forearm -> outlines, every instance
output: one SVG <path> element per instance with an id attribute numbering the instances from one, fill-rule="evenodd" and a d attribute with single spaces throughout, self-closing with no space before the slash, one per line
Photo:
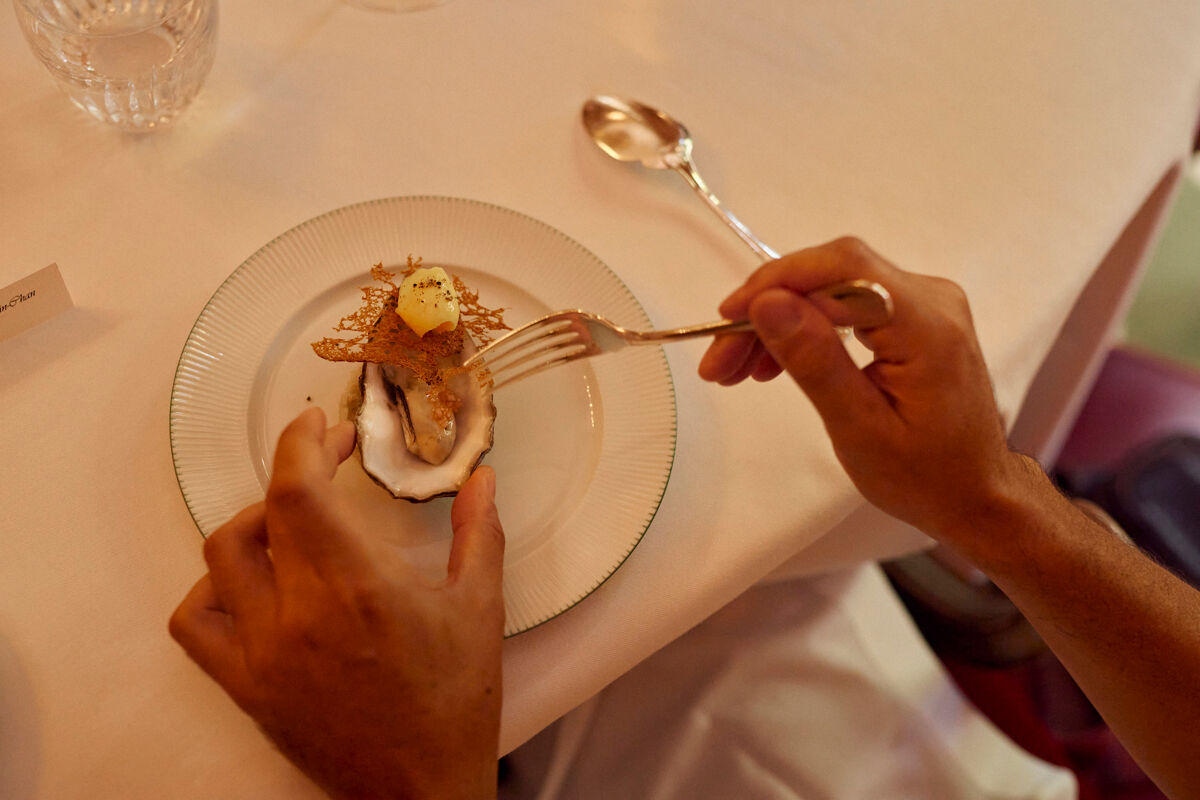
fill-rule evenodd
<path id="1" fill-rule="evenodd" d="M 1200 593 L 1097 523 L 1062 496 L 1032 461 L 1024 460 L 1016 471 L 1017 479 L 974 518 L 937 531 L 940 538 L 977 563 L 1026 615 L 1142 767 L 1172 797 L 1200 797 L 1200 759 L 1196 758 L 1195 732 L 1200 729 L 1200 694 L 1194 690 L 1200 671 Z"/>

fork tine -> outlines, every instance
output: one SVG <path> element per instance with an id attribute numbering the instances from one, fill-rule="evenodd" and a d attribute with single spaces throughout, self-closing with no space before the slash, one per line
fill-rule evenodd
<path id="1" fill-rule="evenodd" d="M 502 357 L 505 353 L 543 337 L 558 333 L 571 325 L 570 319 L 554 318 L 548 316 L 534 320 L 483 346 L 465 361 L 463 365 L 469 367 L 482 362 L 490 362 Z"/>
<path id="2" fill-rule="evenodd" d="M 585 330 L 580 328 L 576 320 L 564 315 L 572 312 L 557 312 L 529 323 L 490 343 L 464 362 L 464 366 L 479 369 L 479 379 L 495 391 L 503 386 L 547 369 L 584 356 L 589 352 Z"/>
<path id="3" fill-rule="evenodd" d="M 553 343 L 578 337 L 578 332 L 571 327 L 570 321 L 563 320 L 526 331 L 521 331 L 502 340 L 498 340 L 495 347 L 481 352 L 479 360 L 489 364 L 494 364 L 533 349 Z"/>
<path id="4" fill-rule="evenodd" d="M 514 374 L 510 371 L 515 365 L 507 365 L 501 368 L 501 380 L 496 381 L 497 372 L 491 370 L 491 391 L 494 392 L 509 384 L 557 366 L 576 360 L 584 355 L 588 349 L 584 346 L 579 345 L 568 350 L 559 350 L 560 356 L 542 362 L 530 365 L 526 368 L 518 371 Z M 527 359 L 522 359 L 520 363 L 527 361 Z"/>
<path id="5" fill-rule="evenodd" d="M 515 368 L 534 360 L 563 351 L 575 344 L 586 350 L 586 343 L 582 341 L 577 330 L 570 329 L 564 331 L 548 333 L 525 341 L 518 346 L 508 349 L 498 355 L 484 359 L 484 363 L 493 373 Z"/>

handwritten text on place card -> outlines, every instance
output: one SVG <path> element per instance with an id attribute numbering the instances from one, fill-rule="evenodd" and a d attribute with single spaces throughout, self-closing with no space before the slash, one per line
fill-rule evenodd
<path id="1" fill-rule="evenodd" d="M 57 264 L 50 265 L 0 290 L 0 340 L 10 338 L 51 318 L 74 306 Z"/>

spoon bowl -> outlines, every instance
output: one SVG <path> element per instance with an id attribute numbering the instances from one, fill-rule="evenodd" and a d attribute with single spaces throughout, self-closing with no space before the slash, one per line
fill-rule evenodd
<path id="1" fill-rule="evenodd" d="M 666 113 L 636 101 L 627 101 L 609 96 L 597 96 L 586 101 L 582 110 L 583 124 L 598 147 L 611 157 L 621 161 L 639 161 L 645 166 L 655 169 L 672 169 L 675 162 L 690 160 L 693 143 L 686 127 Z"/>

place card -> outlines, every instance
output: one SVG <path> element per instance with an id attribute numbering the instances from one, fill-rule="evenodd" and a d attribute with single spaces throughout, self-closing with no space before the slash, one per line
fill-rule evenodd
<path id="1" fill-rule="evenodd" d="M 10 338 L 43 322 L 73 307 L 73 303 L 57 264 L 53 263 L 0 290 L 0 341 Z"/>

